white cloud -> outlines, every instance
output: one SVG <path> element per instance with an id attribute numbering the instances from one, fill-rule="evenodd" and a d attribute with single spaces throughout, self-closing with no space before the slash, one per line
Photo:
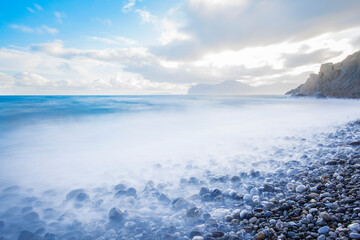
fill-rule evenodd
<path id="1" fill-rule="evenodd" d="M 141 17 L 143 22 L 152 24 L 161 32 L 159 38 L 159 40 L 162 45 L 166 45 L 172 42 L 177 41 L 182 41 L 191 39 L 191 35 L 180 30 L 180 26 L 176 22 L 169 19 L 165 17 L 164 18 L 160 18 L 150 13 L 149 11 L 137 9 L 136 11 L 140 16 Z"/>
<path id="2" fill-rule="evenodd" d="M 140 74 L 127 71 L 124 66 L 127 64 L 141 65 L 150 63 L 153 56 L 146 51 L 148 50 L 141 48 L 134 48 L 95 50 L 82 50 L 70 48 L 64 48 L 61 41 L 44 44 L 31 48 L 36 51 L 19 50 L 2 48 L 0 51 L 0 71 L 11 72 L 17 72 L 14 77 L 4 74 L 0 76 L 0 92 L 3 94 L 18 93 L 16 94 L 33 93 L 43 93 L 50 92 L 56 94 L 86 93 L 103 94 L 146 94 L 166 92 L 169 93 L 186 93 L 188 86 L 183 84 L 167 82 L 158 82 L 147 79 Z"/>
<path id="3" fill-rule="evenodd" d="M 249 0 L 188 0 L 188 3 L 191 7 L 196 8 L 200 8 L 203 10 L 211 10 L 211 11 L 215 10 L 219 10 L 219 8 L 225 8 L 240 7 L 245 7 Z"/>
<path id="4" fill-rule="evenodd" d="M 9 26 L 12 28 L 18 30 L 25 33 L 37 33 L 39 34 L 48 33 L 53 35 L 58 33 L 59 32 L 58 29 L 49 27 L 46 25 L 41 25 L 43 26 L 33 28 L 25 25 L 23 25 L 13 24 Z"/>
<path id="5" fill-rule="evenodd" d="M 26 8 L 29 12 L 34 13 L 36 12 L 32 9 L 33 8 L 28 7 Z"/>
<path id="6" fill-rule="evenodd" d="M 136 0 L 128 0 L 127 4 L 123 6 L 122 11 L 124 12 L 128 12 L 135 6 L 136 2 Z"/>
<path id="7" fill-rule="evenodd" d="M 30 33 L 34 32 L 34 29 L 25 25 L 11 24 L 10 27 L 17 30 L 22 31 L 20 32 Z"/>
<path id="8" fill-rule="evenodd" d="M 45 25 L 43 25 L 42 28 L 43 30 L 50 34 L 54 35 L 58 33 L 59 32 L 58 29 L 49 27 Z"/>
<path id="9" fill-rule="evenodd" d="M 16 75 L 15 76 L 15 77 L 18 81 L 17 80 L 18 84 L 19 84 L 27 86 L 44 86 L 49 84 L 50 82 L 51 81 L 46 78 L 37 74 L 29 72 L 23 72 Z"/>
<path id="10" fill-rule="evenodd" d="M 13 86 L 15 82 L 15 79 L 11 76 L 7 74 L 0 72 L 0 89 L 5 89 L 9 88 Z"/>
<path id="11" fill-rule="evenodd" d="M 95 20 L 103 24 L 105 24 L 111 26 L 112 25 L 112 21 L 111 20 L 107 18 L 104 19 L 97 17 L 96 16 Z"/>
<path id="12" fill-rule="evenodd" d="M 152 15 L 149 11 L 138 9 L 135 12 L 139 14 L 142 19 L 143 22 L 151 23 L 156 24 L 158 21 L 158 17 L 154 15 Z"/>
<path id="13" fill-rule="evenodd" d="M 34 4 L 35 8 L 38 10 L 43 10 L 43 9 L 39 4 L 35 3 Z"/>
<path id="14" fill-rule="evenodd" d="M 88 37 L 88 39 L 89 39 L 100 42 L 107 44 L 114 45 L 121 45 L 125 44 L 128 45 L 132 45 L 137 44 L 137 40 L 136 42 L 135 40 L 120 36 L 116 36 L 112 38 L 96 37 Z"/>
<path id="15" fill-rule="evenodd" d="M 63 13 L 61 13 L 57 11 L 55 11 L 54 14 L 58 22 L 62 24 L 63 23 L 63 19 L 65 16 L 65 14 Z"/>

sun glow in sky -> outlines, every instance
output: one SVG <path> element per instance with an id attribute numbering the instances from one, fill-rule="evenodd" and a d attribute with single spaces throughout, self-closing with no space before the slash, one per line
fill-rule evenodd
<path id="1" fill-rule="evenodd" d="M 293 1 L 279 0 L 172 0 L 168 1 L 152 0 L 101 0 L 55 1 L 43 0 L 29 1 L 14 0 L 0 2 L 0 94 L 185 94 L 191 86 L 198 84 L 214 84 L 230 80 L 237 80 L 255 86 L 277 84 L 279 95 L 305 81 L 310 73 L 317 72 L 321 63 L 340 61 L 348 55 L 360 49 L 360 0 L 297 0 Z"/>

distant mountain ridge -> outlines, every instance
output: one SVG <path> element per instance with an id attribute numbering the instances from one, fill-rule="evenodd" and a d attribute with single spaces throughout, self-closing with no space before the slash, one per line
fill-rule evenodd
<path id="1" fill-rule="evenodd" d="M 224 81 L 217 84 L 198 84 L 191 87 L 188 91 L 188 95 L 256 95 L 271 94 L 275 95 L 279 94 L 283 94 L 285 91 L 278 90 L 283 88 L 288 89 L 295 86 L 294 84 L 283 84 L 285 83 L 274 84 L 256 87 L 253 87 L 247 84 L 234 80 L 227 80 L 229 81 Z"/>
<path id="2" fill-rule="evenodd" d="M 230 80 L 228 81 L 224 81 L 218 84 L 210 85 L 212 84 L 198 84 L 194 86 L 189 89 L 188 94 L 193 95 L 236 95 L 247 94 L 255 89 L 249 85 L 234 80 Z"/>
<path id="3" fill-rule="evenodd" d="M 341 62 L 335 64 L 331 63 L 326 63 L 321 65 L 320 70 L 318 74 L 311 74 L 305 83 L 290 91 L 286 93 L 286 95 L 299 96 L 323 96 L 327 97 L 348 98 L 360 98 L 360 51 L 348 56 Z"/>

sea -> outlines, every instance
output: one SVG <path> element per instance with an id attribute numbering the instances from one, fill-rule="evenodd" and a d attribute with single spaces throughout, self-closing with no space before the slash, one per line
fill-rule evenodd
<path id="1" fill-rule="evenodd" d="M 230 177 L 245 172 L 272 172 L 288 161 L 305 159 L 304 155 L 315 156 L 317 149 L 327 143 L 330 135 L 345 124 L 360 119 L 360 101 L 353 99 L 332 99 L 300 98 L 284 96 L 170 96 L 0 96 L 0 193 L 0 220 L 21 226 L 15 230 L 7 230 L 6 236 L 16 236 L 24 225 L 33 232 L 40 225 L 54 232 L 65 230 L 60 227 L 76 220 L 84 225 L 107 220 L 107 215 L 111 207 L 117 207 L 131 216 L 156 216 L 172 221 L 173 211 L 156 204 L 144 193 L 150 186 L 169 200 L 181 197 L 186 199 L 199 192 L 199 186 L 231 188 L 229 184 L 207 181 L 212 178 Z M 35 226 L 4 214 L 11 209 L 18 215 L 26 207 L 30 207 L 42 222 Z M 79 189 L 86 194 L 85 201 L 72 202 L 69 192 Z M 124 198 L 113 197 L 120 186 L 126 192 L 131 187 L 136 193 Z M 53 209 L 59 214 L 46 218 L 45 209 Z M 57 219 L 58 225 L 47 225 L 50 220 Z M 59 215 L 69 213 L 64 217 L 59 220 Z"/>

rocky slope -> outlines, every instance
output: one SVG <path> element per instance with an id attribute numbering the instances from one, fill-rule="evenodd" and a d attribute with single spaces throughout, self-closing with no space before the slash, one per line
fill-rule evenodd
<path id="1" fill-rule="evenodd" d="M 286 95 L 301 96 L 324 96 L 328 97 L 349 98 L 360 98 L 360 51 L 359 51 L 349 56 L 341 62 L 335 64 L 331 63 L 326 63 L 321 65 L 320 70 L 318 74 L 311 74 L 305 83 L 290 91 L 286 93 Z"/>

